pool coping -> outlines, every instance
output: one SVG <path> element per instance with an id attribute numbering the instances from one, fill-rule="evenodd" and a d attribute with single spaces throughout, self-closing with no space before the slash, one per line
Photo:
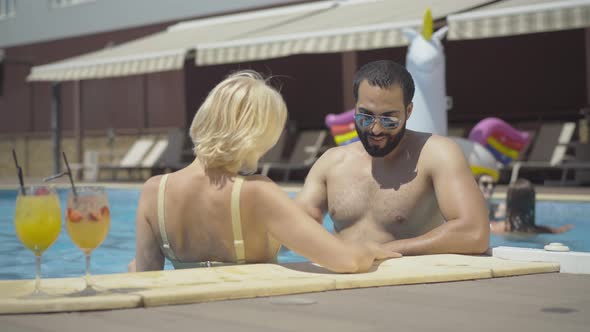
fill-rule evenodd
<path id="1" fill-rule="evenodd" d="M 586 252 L 577 252 L 573 251 L 563 252 L 550 251 L 542 249 L 502 246 L 489 248 L 488 252 L 491 256 L 507 260 L 527 262 L 554 262 L 560 264 L 560 273 L 585 274 L 590 274 L 590 253 Z"/>

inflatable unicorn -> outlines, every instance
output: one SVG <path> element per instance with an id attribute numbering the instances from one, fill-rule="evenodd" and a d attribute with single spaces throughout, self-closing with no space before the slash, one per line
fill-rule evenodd
<path id="1" fill-rule="evenodd" d="M 433 33 L 433 25 L 431 13 L 429 9 L 425 12 L 422 33 L 419 33 L 413 29 L 404 29 L 403 33 L 410 42 L 406 59 L 406 68 L 413 77 L 415 85 L 415 94 L 413 100 L 413 112 L 407 124 L 408 129 L 447 136 L 447 109 L 445 75 L 445 59 L 443 47 L 441 41 L 449 28 L 443 27 Z"/>
<path id="2" fill-rule="evenodd" d="M 485 147 L 478 143 L 470 140 L 458 137 L 451 137 L 461 148 L 474 176 L 481 174 L 486 174 L 491 176 L 497 182 L 499 179 L 499 171 L 500 165 L 495 158 Z"/>

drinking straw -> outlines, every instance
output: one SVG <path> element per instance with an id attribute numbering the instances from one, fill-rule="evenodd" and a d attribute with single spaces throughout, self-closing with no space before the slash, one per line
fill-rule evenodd
<path id="1" fill-rule="evenodd" d="M 62 151 L 63 158 L 67 169 L 67 174 L 69 178 L 72 189 L 73 195 L 74 193 L 74 198 L 77 198 L 77 192 L 74 183 L 71 170 L 66 156 L 65 152 Z"/>
<path id="2" fill-rule="evenodd" d="M 16 153 L 14 149 L 12 149 L 13 158 L 17 169 L 17 173 L 20 185 L 20 188 L 22 195 L 26 195 L 26 190 L 25 192 L 23 177 L 22 173 L 22 169 L 19 165 L 17 159 Z"/>
<path id="3" fill-rule="evenodd" d="M 77 192 L 74 183 L 70 167 L 65 152 L 61 152 L 67 169 L 67 171 L 61 172 L 57 174 L 44 178 L 43 181 L 46 182 L 61 177 L 65 175 L 68 175 L 72 189 L 73 194 L 75 199 L 77 198 Z"/>

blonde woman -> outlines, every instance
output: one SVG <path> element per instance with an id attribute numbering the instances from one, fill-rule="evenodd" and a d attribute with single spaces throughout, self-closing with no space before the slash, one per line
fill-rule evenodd
<path id="1" fill-rule="evenodd" d="M 195 160 L 187 167 L 171 174 L 151 178 L 144 185 L 137 210 L 136 229 L 136 261 L 130 264 L 129 269 L 139 271 L 163 269 L 165 256 L 178 268 L 205 266 L 220 264 L 275 262 L 281 244 L 332 271 L 350 273 L 367 271 L 375 260 L 401 256 L 377 245 L 345 242 L 335 237 L 300 209 L 286 193 L 268 178 L 260 175 L 244 176 L 237 175 L 256 171 L 258 161 L 277 141 L 284 127 L 287 115 L 286 106 L 280 94 L 275 90 L 255 71 L 242 71 L 229 76 L 212 90 L 194 117 L 189 133 L 194 143 Z"/>

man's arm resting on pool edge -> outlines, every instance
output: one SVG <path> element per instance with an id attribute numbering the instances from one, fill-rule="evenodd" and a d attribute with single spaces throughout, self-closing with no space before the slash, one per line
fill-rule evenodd
<path id="1" fill-rule="evenodd" d="M 398 252 L 405 256 L 448 253 L 463 254 L 482 254 L 488 249 L 489 243 L 489 225 L 487 231 L 482 231 L 466 229 L 462 226 L 463 222 L 456 220 L 451 220 L 427 233 L 423 235 L 413 238 L 392 241 L 385 245 L 389 250 Z"/>
<path id="2" fill-rule="evenodd" d="M 425 159 L 425 165 L 424 170 L 430 174 L 440 210 L 447 221 L 443 224 L 422 235 L 413 238 L 393 241 L 388 244 L 388 248 L 404 255 L 438 254 L 443 253 L 472 254 L 480 254 L 488 250 L 490 229 L 485 202 L 460 148 L 448 138 L 436 136 L 430 139 L 423 151 Z"/>

